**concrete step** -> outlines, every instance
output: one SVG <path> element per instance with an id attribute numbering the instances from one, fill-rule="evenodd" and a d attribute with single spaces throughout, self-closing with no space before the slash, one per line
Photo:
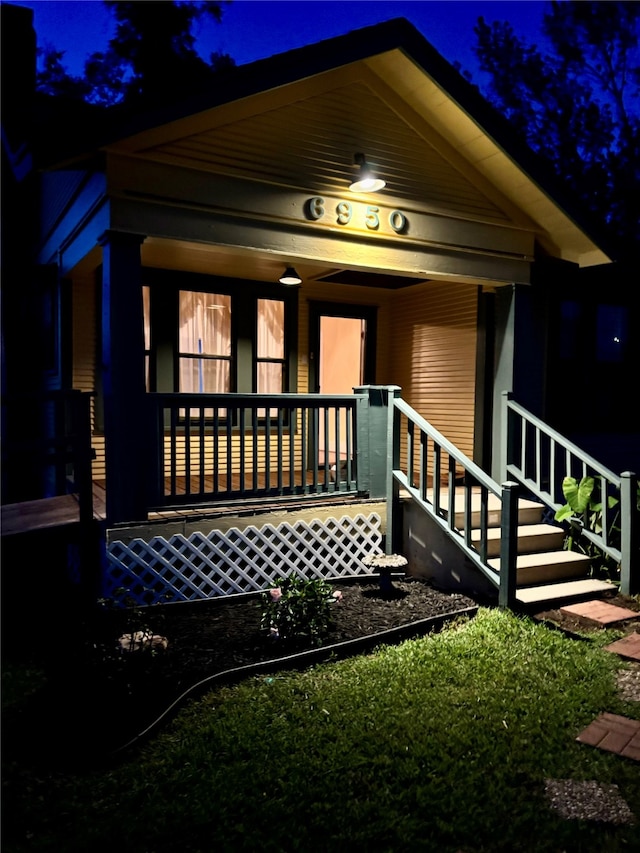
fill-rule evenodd
<path id="1" fill-rule="evenodd" d="M 584 579 L 524 587 L 517 590 L 516 599 L 524 605 L 532 605 L 541 604 L 547 607 L 559 602 L 565 603 L 569 601 L 587 596 L 598 595 L 610 592 L 615 592 L 618 588 L 613 584 L 606 581 L 585 578 Z"/>
<path id="2" fill-rule="evenodd" d="M 517 569 L 517 579 L 516 583 L 518 587 L 536 584 L 548 583 L 568 578 L 586 577 L 590 566 L 590 560 L 587 556 L 572 551 L 558 550 L 548 552 L 518 555 L 516 563 Z M 500 557 L 488 559 L 488 563 L 495 571 L 500 572 Z"/>
<path id="3" fill-rule="evenodd" d="M 547 551 L 562 550 L 564 532 L 562 528 L 552 525 L 542 523 L 522 525 L 518 527 L 518 554 L 537 553 Z M 500 544 L 501 530 L 498 526 L 487 530 L 487 557 L 497 557 L 500 553 Z M 473 530 L 471 536 L 474 546 L 479 549 L 481 534 L 480 530 Z"/>

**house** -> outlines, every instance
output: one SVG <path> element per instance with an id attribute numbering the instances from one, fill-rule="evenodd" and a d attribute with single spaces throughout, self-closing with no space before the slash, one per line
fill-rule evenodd
<path id="1" fill-rule="evenodd" d="M 561 290 L 577 287 L 583 271 L 611 266 L 615 254 L 510 132 L 505 122 L 405 19 L 398 19 L 231 70 L 211 92 L 195 93 L 150 114 L 63 110 L 63 105 L 43 105 L 25 90 L 5 117 L 13 130 L 27 103 L 49 111 L 27 145 L 6 136 L 3 297 L 4 388 L 8 400 L 18 391 L 84 392 L 90 405 L 93 487 L 105 502 L 102 519 L 110 594 L 139 577 L 138 598 L 149 588 L 187 597 L 254 588 L 268 580 L 259 562 L 271 563 L 282 551 L 321 550 L 329 537 L 343 537 L 342 519 L 360 518 L 362 527 L 349 529 L 358 571 L 365 551 L 392 542 L 384 509 L 406 498 L 435 509 L 427 523 L 442 524 L 440 487 L 480 488 L 486 534 L 488 492 L 505 479 L 507 456 L 504 394 L 541 423 L 559 400 L 549 393 L 550 330 Z M 235 505 L 253 518 L 263 505 L 295 508 L 300 520 L 320 499 L 329 504 L 334 530 L 298 529 L 289 509 L 286 535 L 263 519 L 230 544 L 220 521 Z M 29 482 L 26 458 L 6 459 L 5 502 L 23 500 L 17 484 Z M 33 421 L 22 402 L 6 407 L 6 431 L 13 437 Z M 26 69 L 17 81 L 32 81 L 33 40 L 24 15 L 19 22 L 32 49 L 20 52 Z M 349 188 L 368 166 L 385 184 L 380 190 Z M 461 542 L 463 558 L 488 562 L 490 553 L 467 537 Z M 559 499 L 548 482 L 527 475 L 523 464 L 522 485 Z M 393 407 L 399 397 L 418 420 L 392 437 L 394 419 L 415 417 Z M 413 438 L 419 433 L 435 459 L 420 466 Z M 34 359 L 25 354 L 25 330 L 31 327 L 37 339 Z M 223 584 L 211 578 L 217 564 L 229 561 Z M 445 539 L 458 528 L 451 503 Z M 325 563 L 343 560 L 331 544 Z M 536 448 L 522 439 L 522 457 Z"/>

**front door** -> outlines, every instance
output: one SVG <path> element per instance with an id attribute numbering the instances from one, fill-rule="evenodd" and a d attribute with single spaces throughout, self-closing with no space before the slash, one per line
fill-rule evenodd
<path id="1" fill-rule="evenodd" d="M 356 386 L 375 383 L 376 315 L 377 309 L 367 306 L 332 303 L 311 303 L 310 308 L 309 392 L 332 395 L 351 394 Z M 336 446 L 335 421 L 330 419 L 328 430 L 319 424 L 317 455 L 319 464 L 324 464 L 326 456 L 332 466 L 345 456 L 344 450 Z M 346 434 L 346 425 L 340 421 L 339 430 L 341 437 Z"/>

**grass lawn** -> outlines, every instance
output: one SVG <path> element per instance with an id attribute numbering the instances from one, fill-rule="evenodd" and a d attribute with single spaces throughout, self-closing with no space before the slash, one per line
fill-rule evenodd
<path id="1" fill-rule="evenodd" d="M 623 702 L 616 693 L 615 672 L 624 663 L 601 648 L 605 639 L 580 641 L 505 611 L 481 609 L 475 618 L 459 622 L 443 632 L 302 672 L 250 679 L 234 687 L 221 688 L 186 706 L 163 733 L 117 767 L 88 773 L 47 775 L 11 765 L 4 768 L 3 853 L 217 853 L 221 851 L 366 851 L 370 853 L 529 851 L 613 853 L 640 849 L 639 825 L 563 819 L 545 796 L 545 780 L 588 780 L 617 785 L 632 812 L 640 818 L 640 764 L 575 742 L 576 735 L 603 710 L 640 719 L 639 703 Z"/>

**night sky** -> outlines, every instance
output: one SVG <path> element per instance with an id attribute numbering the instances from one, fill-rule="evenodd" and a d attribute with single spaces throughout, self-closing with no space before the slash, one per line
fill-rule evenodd
<path id="1" fill-rule="evenodd" d="M 503 0 L 499 2 L 473 2 L 467 0 L 341 0 L 234 0 L 224 11 L 221 25 L 212 21 L 198 33 L 197 49 L 206 59 L 213 50 L 230 54 L 239 65 L 396 17 L 406 17 L 450 63 L 460 62 L 463 68 L 471 72 L 475 81 L 480 82 L 472 50 L 475 40 L 473 29 L 480 15 L 489 21 L 506 20 L 512 24 L 517 34 L 528 39 L 540 41 L 540 24 L 543 12 L 550 4 L 536 0 Z M 113 29 L 112 18 L 99 0 L 33 0 L 13 3 L 32 8 L 39 47 L 51 45 L 65 52 L 64 63 L 72 74 L 82 74 L 84 60 L 91 51 L 105 49 Z"/>

